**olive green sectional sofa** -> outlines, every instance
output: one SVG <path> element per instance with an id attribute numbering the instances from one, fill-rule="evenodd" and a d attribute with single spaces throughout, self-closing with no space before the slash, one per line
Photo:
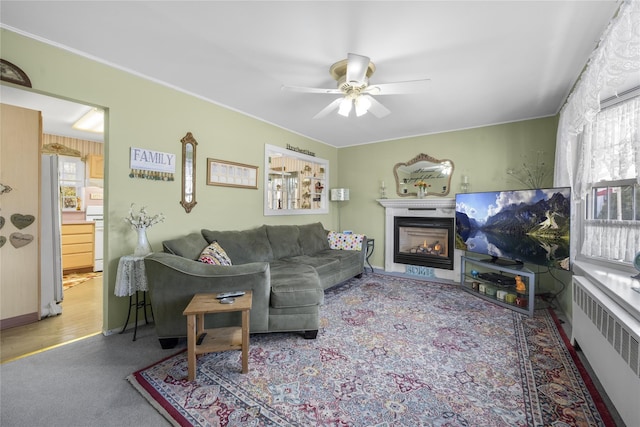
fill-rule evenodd
<path id="1" fill-rule="evenodd" d="M 366 236 L 356 250 L 332 249 L 327 237 L 329 233 L 320 222 L 306 225 L 267 225 L 243 231 L 221 231 L 205 230 L 162 242 L 164 252 L 154 253 L 144 258 L 149 287 L 149 295 L 153 309 L 156 332 L 163 348 L 173 348 L 179 338 L 187 336 L 186 317 L 181 314 L 195 293 L 217 293 L 236 290 L 253 290 L 253 298 L 250 316 L 250 333 L 283 332 L 301 331 L 306 338 L 316 338 L 319 326 L 319 308 L 324 300 L 324 290 L 363 273 L 366 248 Z M 233 265 L 212 265 L 198 261 L 203 250 L 214 241 L 225 251 Z M 240 313 L 206 315 L 205 328 L 235 325 L 240 323 Z"/>

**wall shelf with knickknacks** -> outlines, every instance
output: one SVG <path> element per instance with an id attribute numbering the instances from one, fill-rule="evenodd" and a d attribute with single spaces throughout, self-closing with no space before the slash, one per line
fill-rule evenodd
<path id="1" fill-rule="evenodd" d="M 282 215 L 328 213 L 327 197 L 328 169 L 328 161 L 317 157 L 266 144 L 265 149 L 265 194 L 264 215 Z"/>

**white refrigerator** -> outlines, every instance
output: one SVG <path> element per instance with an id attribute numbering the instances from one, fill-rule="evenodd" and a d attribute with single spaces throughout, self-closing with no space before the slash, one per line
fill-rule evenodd
<path id="1" fill-rule="evenodd" d="M 60 191 L 59 184 L 59 160 L 57 155 L 42 154 L 41 207 L 41 234 L 40 238 L 41 246 L 41 318 L 57 315 L 62 312 L 62 306 L 57 304 L 63 300 L 62 270 L 61 221 Z"/>

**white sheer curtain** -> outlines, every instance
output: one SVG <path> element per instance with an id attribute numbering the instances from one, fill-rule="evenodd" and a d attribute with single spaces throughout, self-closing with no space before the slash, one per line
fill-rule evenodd
<path id="1" fill-rule="evenodd" d="M 594 183 L 602 181 L 616 181 L 630 179 L 637 179 L 640 162 L 640 98 L 634 98 L 600 112 L 591 125 L 586 127 L 579 157 L 578 175 L 577 183 Z M 631 262 L 636 252 L 640 247 L 640 221 L 584 220 L 584 239 L 581 250 L 582 255 L 626 262 Z"/>
<path id="2" fill-rule="evenodd" d="M 618 240 L 605 239 L 608 248 L 597 247 L 603 243 L 601 239 L 606 233 L 605 229 L 597 227 L 595 223 L 589 228 L 577 229 L 584 214 L 585 200 L 593 174 L 590 170 L 594 156 L 585 157 L 585 153 L 593 140 L 594 132 L 588 132 L 601 108 L 600 103 L 602 95 L 609 93 L 615 94 L 634 86 L 640 72 L 640 1 L 628 0 L 621 5 L 617 16 L 613 19 L 590 58 L 587 67 L 579 80 L 561 111 L 556 146 L 556 159 L 554 173 L 554 186 L 571 186 L 573 194 L 571 248 L 571 260 L 574 261 L 579 248 L 582 232 L 587 246 L 609 253 L 616 250 L 613 246 L 621 244 L 629 239 L 637 241 L 638 231 L 631 227 L 622 226 L 613 234 Z M 618 175 L 615 156 L 608 156 L 614 148 L 604 149 L 605 156 L 596 158 L 600 163 L 597 170 L 606 169 L 612 177 Z M 623 160 L 633 162 L 635 169 L 635 179 L 640 168 L 637 138 L 634 152 L 626 152 Z M 634 236 L 624 235 L 626 230 L 631 230 Z"/>
<path id="3" fill-rule="evenodd" d="M 613 181 L 637 178 L 640 165 L 640 143 L 639 139 L 640 119 L 640 98 L 634 98 L 600 112 L 589 126 L 585 127 L 581 145 L 578 150 L 578 165 L 576 176 L 576 185 L 581 184 L 595 183 L 601 181 Z M 581 188 L 580 195 L 584 194 L 587 189 Z"/>

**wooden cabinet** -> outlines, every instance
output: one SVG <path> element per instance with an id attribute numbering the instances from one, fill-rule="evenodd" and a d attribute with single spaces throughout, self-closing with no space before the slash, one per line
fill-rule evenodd
<path id="1" fill-rule="evenodd" d="M 104 179 L 104 157 L 97 155 L 88 155 L 87 158 L 87 163 L 89 170 L 89 179 Z"/>
<path id="2" fill-rule="evenodd" d="M 89 269 L 93 270 L 94 260 L 94 223 L 80 223 L 76 224 L 62 224 L 62 264 L 64 272 L 79 270 Z"/>

